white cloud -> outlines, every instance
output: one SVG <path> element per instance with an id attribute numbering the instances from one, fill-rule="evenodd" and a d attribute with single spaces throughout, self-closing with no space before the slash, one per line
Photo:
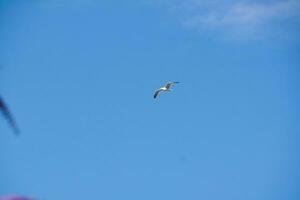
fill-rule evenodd
<path id="1" fill-rule="evenodd" d="M 192 0 L 178 1 L 169 1 L 168 4 L 172 3 L 174 8 L 180 11 L 180 17 L 183 24 L 188 27 L 203 30 L 209 30 L 225 32 L 226 34 L 237 35 L 245 35 L 260 36 L 275 29 L 280 31 L 274 27 L 279 27 L 294 18 L 300 22 L 300 0 L 262 0 L 258 1 L 240 0 Z"/>

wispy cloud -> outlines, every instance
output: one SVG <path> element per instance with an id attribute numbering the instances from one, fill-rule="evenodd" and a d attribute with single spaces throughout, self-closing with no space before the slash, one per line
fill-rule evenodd
<path id="1" fill-rule="evenodd" d="M 283 25 L 292 20 L 300 22 L 300 0 L 262 0 L 258 1 L 240 0 L 185 0 L 184 2 L 176 1 L 172 1 L 178 11 L 180 10 L 182 24 L 188 27 L 203 30 L 211 30 L 233 35 L 243 35 L 260 36 Z"/>

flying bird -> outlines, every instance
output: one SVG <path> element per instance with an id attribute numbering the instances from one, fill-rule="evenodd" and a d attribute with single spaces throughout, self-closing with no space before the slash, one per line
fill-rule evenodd
<path id="1" fill-rule="evenodd" d="M 161 92 L 166 91 L 170 91 L 168 92 L 173 91 L 169 88 L 173 85 L 178 83 L 180 82 L 168 82 L 167 85 L 157 90 L 154 95 L 154 98 L 157 98 L 160 93 Z"/>
<path id="2" fill-rule="evenodd" d="M 20 132 L 14 119 L 9 109 L 4 101 L 1 97 L 0 95 L 0 111 L 3 113 L 4 117 L 5 117 L 12 128 L 15 134 L 19 134 L 19 132 Z"/>

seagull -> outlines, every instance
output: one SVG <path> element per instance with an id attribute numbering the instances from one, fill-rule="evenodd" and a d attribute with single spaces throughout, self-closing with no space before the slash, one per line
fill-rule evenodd
<path id="1" fill-rule="evenodd" d="M 12 115 L 6 104 L 2 98 L 1 97 L 0 95 L 0 110 L 3 114 L 5 118 L 6 118 L 10 125 L 13 129 L 15 134 L 19 134 L 19 132 L 20 132 Z"/>
<path id="2" fill-rule="evenodd" d="M 166 91 L 173 91 L 169 88 L 173 85 L 178 83 L 180 82 L 168 82 L 167 85 L 157 90 L 154 95 L 154 98 L 158 98 L 156 97 L 161 93 L 159 92 Z"/>

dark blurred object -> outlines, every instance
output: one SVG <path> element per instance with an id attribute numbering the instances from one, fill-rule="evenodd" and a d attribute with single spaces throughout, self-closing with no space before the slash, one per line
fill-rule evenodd
<path id="1" fill-rule="evenodd" d="M 12 127 L 15 134 L 19 134 L 20 132 L 12 115 L 6 104 L 1 96 L 0 97 L 0 110 L 11 126 Z"/>
<path id="2" fill-rule="evenodd" d="M 0 200 L 33 200 L 35 199 L 27 197 L 21 196 L 6 196 L 4 197 L 0 197 Z"/>

